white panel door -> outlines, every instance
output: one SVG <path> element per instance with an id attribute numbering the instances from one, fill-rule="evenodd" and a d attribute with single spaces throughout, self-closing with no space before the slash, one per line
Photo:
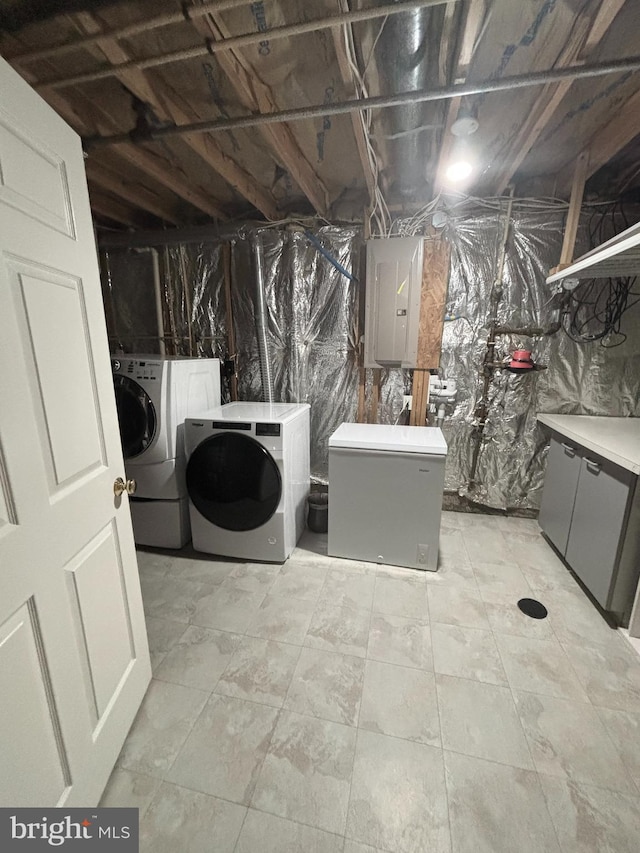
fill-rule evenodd
<path id="1" fill-rule="evenodd" d="M 87 806 L 96 805 L 150 680 L 150 666 L 128 500 L 114 497 L 113 481 L 124 474 L 93 231 L 80 140 L 46 103 L 0 58 L 0 806 Z"/>

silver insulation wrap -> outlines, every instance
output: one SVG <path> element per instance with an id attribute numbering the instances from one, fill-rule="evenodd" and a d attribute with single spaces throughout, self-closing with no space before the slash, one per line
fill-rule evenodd
<path id="1" fill-rule="evenodd" d="M 272 362 L 272 377 L 275 401 L 284 402 L 308 402 L 311 406 L 311 468 L 313 479 L 327 483 L 328 438 L 342 422 L 356 420 L 358 370 L 357 365 L 356 316 L 358 285 L 336 269 L 316 248 L 302 232 L 263 229 L 249 234 L 234 242 L 232 262 L 233 306 L 238 354 L 239 398 L 247 400 L 260 400 L 262 394 L 258 344 L 255 332 L 255 284 L 252 263 L 252 247 L 257 238 L 261 239 L 265 290 L 264 294 L 268 318 L 267 335 Z M 359 249 L 360 242 L 357 230 L 326 227 L 313 232 L 324 247 L 346 270 L 358 276 Z"/>
<path id="2" fill-rule="evenodd" d="M 445 377 L 457 380 L 456 405 L 448 408 L 443 430 L 448 443 L 446 489 L 498 510 L 536 510 L 539 504 L 546 453 L 546 435 L 536 423 L 537 412 L 630 416 L 640 414 L 640 306 L 631 309 L 622 320 L 628 341 L 614 349 L 572 342 L 563 331 L 541 336 L 504 335 L 497 339 L 496 358 L 502 360 L 515 349 L 532 349 L 535 362 L 549 369 L 520 376 L 498 369 L 491 384 L 489 414 L 482 439 L 475 489 L 469 489 L 476 406 L 482 387 L 482 366 L 488 333 L 490 296 L 504 224 L 504 210 L 483 208 L 450 211 L 443 231 L 451 246 L 451 269 L 440 365 Z M 275 401 L 311 403 L 311 471 L 316 482 L 327 483 L 328 438 L 342 421 L 356 421 L 358 393 L 358 355 L 357 322 L 359 282 L 352 281 L 323 256 L 301 229 L 241 229 L 231 245 L 231 292 L 236 341 L 240 400 L 261 400 L 263 393 L 256 322 L 256 284 L 254 250 L 258 238 L 262 245 L 264 317 Z M 158 248 L 166 354 L 226 356 L 227 327 L 221 245 L 205 244 L 188 243 Z M 557 301 L 544 279 L 560 256 L 565 210 L 531 210 L 515 203 L 509 232 L 502 298 L 497 309 L 501 326 L 553 328 Z M 112 350 L 159 352 L 149 252 L 110 249 L 102 253 L 105 304 Z M 361 234 L 358 228 L 316 227 L 312 233 L 329 255 L 350 273 L 360 277 Z M 409 371 L 383 370 L 377 421 L 394 424 L 401 416 L 403 394 L 411 392 Z M 585 216 L 576 253 L 587 251 Z M 366 398 L 371 398 L 371 371 L 367 371 Z"/>

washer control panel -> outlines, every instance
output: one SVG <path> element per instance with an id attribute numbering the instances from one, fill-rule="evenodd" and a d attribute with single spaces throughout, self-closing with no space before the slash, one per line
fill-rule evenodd
<path id="1" fill-rule="evenodd" d="M 150 360 L 119 359 L 115 358 L 111 361 L 113 373 L 117 373 L 128 376 L 133 379 L 160 382 L 161 376 L 162 366 L 161 362 Z"/>

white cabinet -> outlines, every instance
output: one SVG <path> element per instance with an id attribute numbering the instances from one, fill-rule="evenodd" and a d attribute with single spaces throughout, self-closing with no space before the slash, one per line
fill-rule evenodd
<path id="1" fill-rule="evenodd" d="M 639 499 L 636 474 L 559 435 L 554 435 L 551 440 L 539 519 L 541 528 L 565 559 L 569 566 L 604 609 L 613 613 L 622 624 L 627 624 L 640 571 L 640 547 L 638 543 L 638 528 L 640 521 Z"/>

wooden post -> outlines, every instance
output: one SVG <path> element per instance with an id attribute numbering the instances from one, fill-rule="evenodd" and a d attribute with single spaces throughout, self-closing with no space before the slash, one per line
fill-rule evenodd
<path id="1" fill-rule="evenodd" d="M 575 167 L 568 212 L 560 260 L 560 266 L 572 264 L 573 259 L 578 226 L 589 163 L 589 151 L 584 151 L 578 156 Z"/>
<path id="2" fill-rule="evenodd" d="M 370 423 L 378 423 L 378 411 L 380 394 L 381 376 L 381 368 L 373 368 L 372 373 L 373 382 L 368 421 Z"/>
<path id="3" fill-rule="evenodd" d="M 358 397 L 357 420 L 358 423 L 365 423 L 365 392 L 366 372 L 364 367 L 360 366 L 358 368 L 359 379 L 358 382 Z"/>
<path id="4" fill-rule="evenodd" d="M 222 251 L 224 282 L 224 290 L 227 327 L 227 358 L 233 361 L 234 369 L 233 373 L 230 378 L 230 391 L 231 401 L 238 401 L 236 351 L 235 332 L 232 303 L 231 284 L 231 247 L 230 243 L 224 243 L 222 247 Z"/>
<path id="5" fill-rule="evenodd" d="M 410 425 L 425 426 L 426 421 L 429 380 L 430 374 L 428 370 L 415 369 L 413 374 L 412 391 L 412 407 L 410 417 Z"/>

